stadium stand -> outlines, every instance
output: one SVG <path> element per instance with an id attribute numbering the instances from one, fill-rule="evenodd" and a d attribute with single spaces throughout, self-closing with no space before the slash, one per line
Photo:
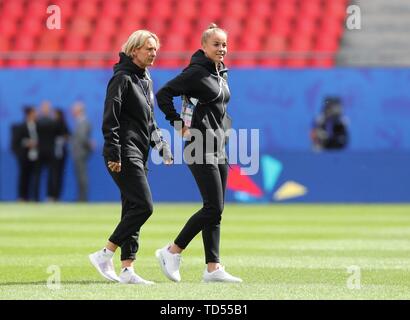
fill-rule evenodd
<path id="1" fill-rule="evenodd" d="M 260 0 L 256 1 L 242 0 L 233 1 L 223 0 L 158 0 L 154 1 L 144 0 L 135 1 L 129 0 L 35 0 L 0 0 L 0 32 L 0 66 L 25 66 L 29 65 L 44 66 L 110 66 L 115 59 L 121 45 L 129 34 L 136 29 L 145 28 L 157 33 L 163 43 L 155 66 L 178 67 L 187 62 L 191 53 L 201 45 L 199 41 L 202 30 L 211 22 L 215 22 L 228 31 L 230 56 L 226 59 L 230 65 L 247 67 L 256 65 L 282 67 L 330 67 L 334 65 L 341 38 L 343 34 L 347 0 Z M 62 29 L 56 30 L 48 30 L 45 24 L 49 15 L 46 10 L 47 5 L 57 4 L 61 10 Z"/>

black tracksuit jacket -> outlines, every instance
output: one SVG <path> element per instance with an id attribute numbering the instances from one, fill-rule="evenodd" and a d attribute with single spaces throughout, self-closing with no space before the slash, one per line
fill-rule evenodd
<path id="1" fill-rule="evenodd" d="M 152 81 L 149 76 L 148 70 L 139 68 L 126 54 L 120 52 L 120 61 L 114 65 L 114 74 L 108 84 L 105 102 L 102 129 L 104 140 L 103 155 L 109 161 L 121 161 L 121 156 L 140 158 L 145 164 L 148 158 L 150 145 L 159 150 L 160 154 L 165 160 L 172 158 L 169 146 L 163 138 L 154 118 L 153 112 L 154 100 Z"/>
<path id="2" fill-rule="evenodd" d="M 207 148 L 207 139 L 215 139 L 219 132 L 226 132 L 231 126 L 231 120 L 227 113 L 227 104 L 230 98 L 230 93 L 227 81 L 227 67 L 222 63 L 218 73 L 215 64 L 212 60 L 206 57 L 203 50 L 198 50 L 193 55 L 190 63 L 188 67 L 184 69 L 182 73 L 164 85 L 156 94 L 157 100 L 159 107 L 164 113 L 168 121 L 174 126 L 176 121 L 183 121 L 173 104 L 173 97 L 184 95 L 198 99 L 199 101 L 193 112 L 191 127 L 201 131 L 204 141 L 203 147 L 205 152 L 209 151 Z M 218 136 L 222 143 L 213 143 L 214 148 L 213 152 L 216 154 L 224 154 L 224 148 L 226 141 L 225 133 L 222 137 Z M 207 129 L 209 131 L 207 136 L 206 134 Z"/>

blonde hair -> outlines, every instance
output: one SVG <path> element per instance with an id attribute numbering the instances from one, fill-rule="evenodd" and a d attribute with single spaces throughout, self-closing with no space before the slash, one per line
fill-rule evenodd
<path id="1" fill-rule="evenodd" d="M 137 30 L 130 35 L 128 39 L 122 46 L 121 51 L 127 55 L 127 56 L 132 57 L 132 52 L 136 49 L 143 47 L 145 43 L 149 38 L 153 38 L 156 42 L 158 50 L 160 45 L 159 39 L 156 34 L 153 33 L 147 30 Z"/>
<path id="2" fill-rule="evenodd" d="M 201 42 L 202 45 L 204 45 L 209 38 L 209 37 L 217 32 L 221 32 L 227 35 L 227 32 L 224 30 L 218 27 L 215 23 L 211 23 L 207 29 L 202 33 Z"/>

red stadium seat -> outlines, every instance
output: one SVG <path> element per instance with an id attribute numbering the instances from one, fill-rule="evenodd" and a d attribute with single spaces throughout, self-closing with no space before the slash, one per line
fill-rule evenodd
<path id="1" fill-rule="evenodd" d="M 288 51 L 290 52 L 291 56 L 288 57 L 285 62 L 285 65 L 291 67 L 302 67 L 307 66 L 310 58 L 309 55 L 311 52 L 312 46 L 312 42 L 311 38 L 302 35 L 298 36 L 292 37 L 289 47 Z"/>
<path id="2" fill-rule="evenodd" d="M 331 17 L 334 19 L 344 19 L 346 16 L 346 11 L 347 5 L 346 1 L 342 0 L 334 0 L 332 1 L 325 1 L 323 11 L 323 15 L 326 16 Z"/>
<path id="3" fill-rule="evenodd" d="M 70 35 L 86 37 L 91 35 L 93 30 L 92 29 L 91 20 L 81 16 L 79 17 L 75 17 L 71 22 L 69 26 L 69 29 Z"/>
<path id="4" fill-rule="evenodd" d="M 158 19 L 156 17 L 152 17 L 154 18 L 147 20 L 146 24 L 145 25 L 145 29 L 146 29 L 156 34 L 160 39 L 161 41 L 162 35 L 166 33 L 168 29 L 168 20 Z"/>
<path id="5" fill-rule="evenodd" d="M 150 19 L 165 20 L 173 16 L 174 10 L 173 12 L 174 9 L 172 5 L 172 0 L 164 0 L 160 1 L 153 1 L 149 12 L 148 13 L 148 22 Z M 152 18 L 151 16 L 152 13 Z"/>
<path id="6" fill-rule="evenodd" d="M 190 0 L 180 0 L 176 2 L 175 11 L 174 15 L 179 18 L 173 20 L 179 20 L 192 19 L 200 15 L 200 12 L 198 12 L 197 7 L 196 1 Z"/>
<path id="7" fill-rule="evenodd" d="M 291 18 L 296 14 L 297 10 L 297 1 L 295 0 L 285 0 L 287 1 L 276 0 L 273 12 L 274 12 L 276 19 L 287 19 Z"/>
<path id="8" fill-rule="evenodd" d="M 106 19 L 96 20 L 95 28 L 93 34 L 101 34 L 107 37 L 115 34 L 118 29 L 118 25 L 114 19 L 110 19 L 104 20 Z"/>
<path id="9" fill-rule="evenodd" d="M 141 21 L 138 17 L 130 18 L 128 15 L 125 19 L 121 20 L 120 28 L 121 32 L 121 34 L 129 35 L 137 30 L 141 29 L 145 27 L 142 20 Z"/>
<path id="10" fill-rule="evenodd" d="M 172 33 L 167 36 L 167 37 L 163 39 L 161 47 L 161 51 L 181 52 L 182 51 L 187 47 L 187 43 L 186 39 L 182 36 L 178 34 L 174 34 Z"/>
<path id="11" fill-rule="evenodd" d="M 1 9 L 0 8 L 0 13 L 2 17 L 7 17 L 7 19 L 1 19 L 4 20 L 15 20 L 23 16 L 24 12 L 25 14 L 24 6 L 23 6 L 25 1 L 23 0 L 17 0 L 9 1 L 11 0 L 7 1 L 3 1 L 3 5 Z"/>
<path id="12" fill-rule="evenodd" d="M 246 19 L 243 33 L 246 34 L 250 35 L 251 37 L 256 36 L 261 36 L 265 34 L 266 34 L 268 25 L 266 19 L 264 19 L 260 17 L 251 17 L 247 19 Z"/>
<path id="13" fill-rule="evenodd" d="M 253 36 L 251 37 L 243 37 L 243 38 L 240 44 L 241 46 L 241 51 L 245 51 L 256 52 L 261 50 L 261 41 L 260 37 Z"/>
<path id="14" fill-rule="evenodd" d="M 10 45 L 10 40 L 9 36 L 3 36 L 1 37 L 0 38 L 0 52 L 5 52 L 9 51 L 11 46 Z"/>
<path id="15" fill-rule="evenodd" d="M 199 6 L 199 11 L 201 14 L 195 19 L 202 22 L 203 23 L 198 23 L 197 25 L 201 30 L 206 28 L 212 22 L 216 22 L 222 15 L 223 10 L 223 6 L 222 1 L 218 0 L 214 0 L 216 1 L 200 1 Z"/>
<path id="16" fill-rule="evenodd" d="M 229 16 L 223 19 L 221 24 L 217 24 L 223 29 L 225 29 L 228 33 L 229 37 L 231 37 L 236 38 L 236 37 L 241 35 L 242 31 L 242 20 Z"/>
<path id="17" fill-rule="evenodd" d="M 322 12 L 322 4 L 321 0 L 309 0 L 307 1 L 302 1 L 300 2 L 299 13 L 300 17 L 303 17 L 302 21 L 303 20 L 317 19 L 321 14 Z"/>
<path id="18" fill-rule="evenodd" d="M 84 51 L 85 47 L 85 38 L 78 36 L 74 36 L 70 35 L 65 38 L 63 44 L 65 52 L 66 51 L 70 51 L 79 52 Z"/>
<path id="19" fill-rule="evenodd" d="M 279 35 L 283 36 L 287 36 L 291 31 L 292 28 L 291 19 L 274 19 L 276 20 L 271 20 L 269 24 L 268 25 L 269 34 Z"/>
<path id="20" fill-rule="evenodd" d="M 173 19 L 170 24 L 169 29 L 170 33 L 174 33 L 179 35 L 183 37 L 187 36 L 191 31 L 193 28 L 193 21 L 189 19 Z"/>
<path id="21" fill-rule="evenodd" d="M 101 34 L 96 33 L 90 40 L 87 44 L 87 50 L 91 51 L 92 52 L 104 52 L 117 51 L 112 46 L 112 37 Z"/>
<path id="22" fill-rule="evenodd" d="M 125 7 L 124 5 L 123 7 L 123 2 L 119 0 L 113 0 L 109 1 L 102 1 L 102 5 L 100 13 L 101 17 L 105 19 L 115 19 L 127 13 L 124 11 Z"/>
<path id="23" fill-rule="evenodd" d="M 284 65 L 293 67 L 310 66 L 330 67 L 334 65 L 334 55 L 339 49 L 339 42 L 344 31 L 344 22 L 346 15 L 347 0 L 237 0 L 233 1 L 227 0 L 91 0 L 0 0 L 0 16 L 7 19 L 0 19 L 0 50 L 6 52 L 18 51 L 63 52 L 90 52 L 117 53 L 130 34 L 139 29 L 147 29 L 157 34 L 163 44 L 159 52 L 158 66 L 180 67 L 188 63 L 188 55 L 183 55 L 164 60 L 161 55 L 165 57 L 171 52 L 191 53 L 202 46 L 200 42 L 202 33 L 213 21 L 228 32 L 228 52 L 227 61 L 239 66 L 279 66 Z M 86 66 L 91 67 L 112 65 L 113 60 L 97 59 L 93 61 L 81 60 L 78 55 L 70 59 L 61 58 L 57 62 L 59 66 Z M 48 16 L 46 9 L 51 4 L 58 5 L 61 10 L 62 30 L 46 30 L 44 26 Z M 307 50 L 325 55 L 314 59 L 283 56 L 287 51 L 299 53 Z M 51 66 L 56 63 L 53 59 L 45 58 L 36 62 L 27 59 L 19 60 L 17 64 L 21 66 L 29 64 Z M 239 52 L 245 52 L 245 56 L 235 55 Z"/>
<path id="24" fill-rule="evenodd" d="M 7 37 L 13 35 L 17 32 L 17 20 L 7 19 L 1 19 L 0 22 L 0 34 L 3 36 Z"/>
<path id="25" fill-rule="evenodd" d="M 49 31 L 43 32 L 39 38 L 37 50 L 39 51 L 50 52 L 57 52 L 61 50 L 62 48 L 61 44 L 62 40 L 62 33 L 52 30 L 54 31 L 50 30 Z"/>
<path id="26" fill-rule="evenodd" d="M 262 19 L 267 18 L 272 15 L 273 11 L 272 1 L 268 0 L 260 0 L 258 1 L 253 1 L 250 3 L 249 12 L 249 17 L 258 17 Z"/>
<path id="27" fill-rule="evenodd" d="M 120 17 L 121 20 L 129 18 L 132 19 L 140 19 L 144 17 L 150 12 L 147 0 L 140 0 L 136 1 L 126 1 L 126 5 L 123 11 L 127 13 L 125 16 Z"/>
<path id="28" fill-rule="evenodd" d="M 248 12 L 248 8 L 246 2 L 242 0 L 239 0 L 235 1 L 226 1 L 225 3 L 225 7 L 224 12 L 226 12 L 231 17 L 233 17 L 237 19 L 241 19 L 245 17 L 246 16 Z"/>
<path id="29" fill-rule="evenodd" d="M 65 21 L 70 18 L 73 15 L 74 9 L 75 0 L 53 0 L 52 3 L 52 4 L 57 5 L 60 9 L 61 13 L 61 17 L 63 21 Z"/>
<path id="30" fill-rule="evenodd" d="M 309 36 L 317 32 L 320 32 L 318 28 L 318 24 L 315 18 L 311 18 L 313 19 L 299 19 L 295 21 L 293 32 L 296 35 L 304 35 Z"/>
<path id="31" fill-rule="evenodd" d="M 339 42 L 337 38 L 329 36 L 324 36 L 320 35 L 316 37 L 316 42 L 314 47 L 316 51 L 323 52 L 335 52 L 337 51 L 339 46 Z"/>
<path id="32" fill-rule="evenodd" d="M 24 8 L 24 12 L 25 16 L 32 18 L 45 18 L 48 16 L 47 9 L 49 5 L 48 0 L 37 0 L 35 1 L 29 1 L 27 2 L 25 7 Z"/>
<path id="33" fill-rule="evenodd" d="M 20 35 L 14 38 L 14 43 L 13 50 L 18 51 L 22 51 L 29 52 L 34 50 L 36 42 L 34 41 L 37 39 L 29 35 Z"/>
<path id="34" fill-rule="evenodd" d="M 44 32 L 44 20 L 39 18 L 33 18 L 29 19 L 23 19 L 19 28 L 19 34 L 32 35 L 30 36 L 35 37 L 37 36 L 42 32 Z"/>
<path id="35" fill-rule="evenodd" d="M 76 9 L 75 14 L 86 18 L 91 19 L 95 18 L 99 12 L 98 1 L 94 0 L 88 0 L 86 1 L 80 1 L 77 6 Z"/>

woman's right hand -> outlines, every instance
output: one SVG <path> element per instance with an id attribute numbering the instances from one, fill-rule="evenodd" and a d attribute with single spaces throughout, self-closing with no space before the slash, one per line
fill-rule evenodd
<path id="1" fill-rule="evenodd" d="M 121 162 L 116 162 L 108 161 L 108 167 L 112 172 L 116 172 L 119 173 L 121 170 Z"/>

